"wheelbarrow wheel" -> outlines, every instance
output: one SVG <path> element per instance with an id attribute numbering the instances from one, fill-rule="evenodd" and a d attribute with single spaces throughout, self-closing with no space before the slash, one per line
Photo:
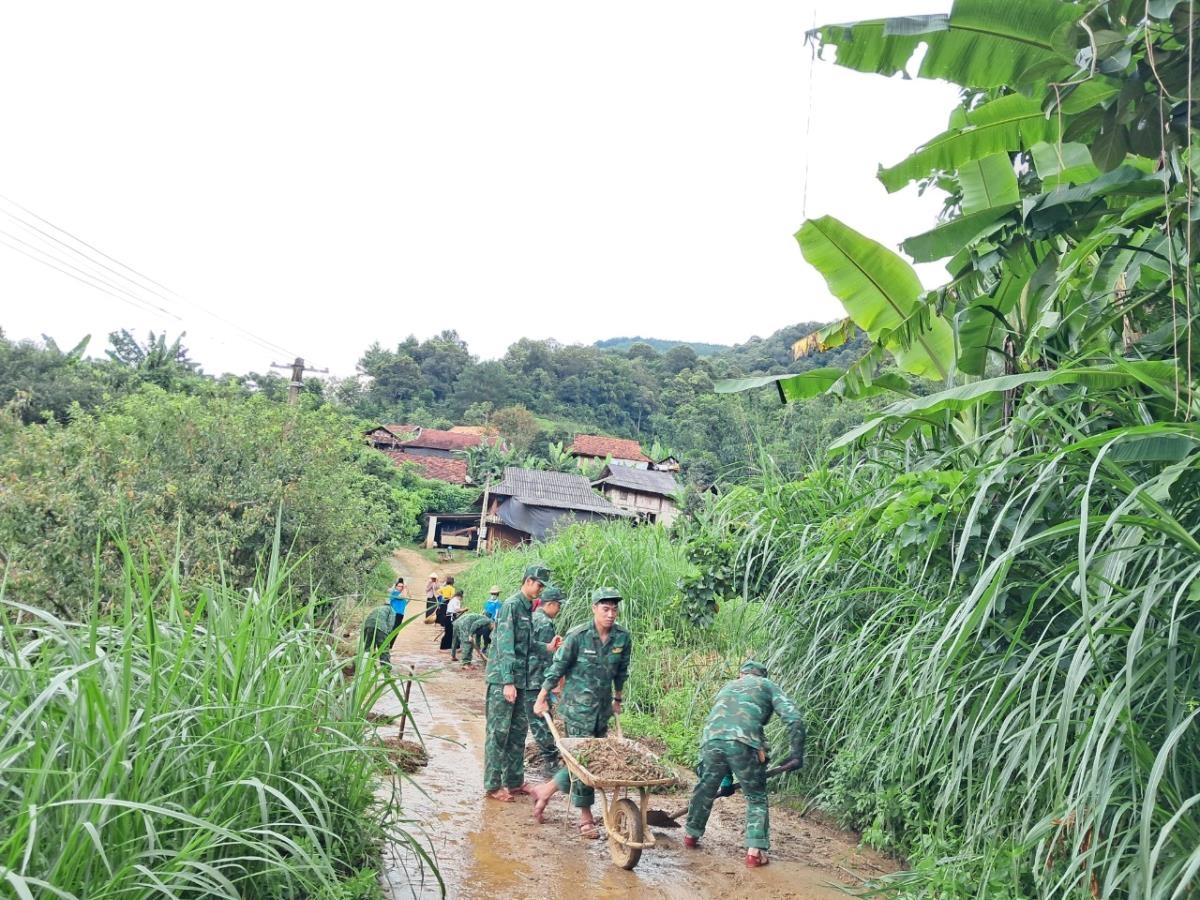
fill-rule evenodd
<path id="1" fill-rule="evenodd" d="M 615 800 L 611 814 L 611 826 L 614 832 L 626 841 L 638 844 L 643 843 L 643 829 L 640 811 L 636 803 L 627 797 Z M 641 847 L 630 847 L 609 836 L 608 846 L 611 857 L 618 866 L 628 870 L 634 869 L 640 859 L 642 852 Z"/>

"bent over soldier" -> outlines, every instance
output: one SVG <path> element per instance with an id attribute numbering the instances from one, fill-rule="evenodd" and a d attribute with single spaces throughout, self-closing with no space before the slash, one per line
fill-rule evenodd
<path id="1" fill-rule="evenodd" d="M 511 803 L 516 793 L 528 794 L 532 790 L 524 781 L 524 744 L 528 729 L 527 700 L 524 694 L 533 692 L 540 682 L 541 672 L 531 651 L 532 635 L 531 621 L 533 600 L 539 596 L 550 576 L 546 567 L 534 565 L 526 568 L 521 588 L 503 604 L 497 615 L 493 647 L 486 670 L 486 732 L 484 756 L 484 785 L 487 798 Z"/>
<path id="2" fill-rule="evenodd" d="M 806 733 L 798 709 L 768 677 L 766 667 L 756 661 L 746 661 L 740 668 L 739 677 L 723 686 L 718 693 L 702 732 L 699 778 L 689 803 L 684 842 L 688 848 L 696 848 L 705 830 L 714 800 L 724 779 L 732 773 L 744 791 L 746 803 L 746 866 L 755 867 L 768 865 L 769 821 L 766 785 L 767 743 L 763 728 L 775 713 L 789 728 L 790 757 L 783 767 L 789 771 L 803 766 Z"/>
<path id="3" fill-rule="evenodd" d="M 621 597 L 615 589 L 604 587 L 593 592 L 593 622 L 570 631 L 546 672 L 533 710 L 540 716 L 548 709 L 547 695 L 565 675 L 566 680 L 560 707 L 567 732 L 572 737 L 603 737 L 607 735 L 609 717 L 619 714 L 632 651 L 631 633 L 615 622 Z M 580 811 L 580 835 L 593 840 L 599 836 L 591 807 L 594 801 L 594 790 L 577 781 L 572 789 L 572 802 Z M 567 769 L 561 768 L 551 781 L 534 789 L 534 819 L 541 823 L 545 808 L 556 791 L 569 789 L 570 779 Z"/>
<path id="4" fill-rule="evenodd" d="M 462 668 L 470 668 L 474 649 L 478 651 L 486 664 L 487 657 L 483 649 L 485 638 L 489 637 L 496 623 L 482 613 L 465 612 L 455 621 L 453 627 L 452 660 L 461 651 Z"/>

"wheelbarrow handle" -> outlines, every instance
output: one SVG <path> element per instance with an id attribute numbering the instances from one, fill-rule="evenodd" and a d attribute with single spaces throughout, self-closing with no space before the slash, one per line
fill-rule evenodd
<path id="1" fill-rule="evenodd" d="M 548 726 L 553 739 L 556 743 L 562 738 L 555 726 L 551 713 L 548 711 L 542 715 Z"/>
<path id="2" fill-rule="evenodd" d="M 546 721 L 550 730 L 553 739 L 557 742 L 561 737 L 554 724 L 552 716 L 549 711 L 541 715 Z M 615 715 L 613 717 L 617 739 L 622 739 L 624 738 L 619 716 Z"/>

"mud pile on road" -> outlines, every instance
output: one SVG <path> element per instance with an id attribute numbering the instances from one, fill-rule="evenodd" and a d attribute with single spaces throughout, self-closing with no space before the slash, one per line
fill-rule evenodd
<path id="1" fill-rule="evenodd" d="M 428 764 L 429 759 L 425 748 L 420 744 L 401 739 L 397 736 L 381 737 L 378 742 L 386 749 L 389 760 L 404 772 L 411 773 Z"/>
<path id="2" fill-rule="evenodd" d="M 635 744 L 611 738 L 581 739 L 570 747 L 570 751 L 577 761 L 596 778 L 600 780 L 627 783 L 672 779 L 674 775 L 657 760 Z"/>

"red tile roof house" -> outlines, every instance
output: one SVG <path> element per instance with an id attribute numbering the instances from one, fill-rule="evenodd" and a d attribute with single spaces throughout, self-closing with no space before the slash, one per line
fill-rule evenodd
<path id="1" fill-rule="evenodd" d="M 399 443 L 398 448 L 406 453 L 422 456 L 437 456 L 448 457 L 457 452 L 461 452 L 471 447 L 479 446 L 485 439 L 477 434 L 468 434 L 430 429 L 419 429 L 417 435 Z"/>
<path id="2" fill-rule="evenodd" d="M 416 466 L 420 471 L 421 476 L 428 479 L 439 480 L 453 484 L 464 485 L 469 482 L 467 460 L 462 458 L 422 455 L 414 453 L 407 453 L 401 450 L 384 450 L 383 452 L 398 465 L 410 464 Z"/>
<path id="3" fill-rule="evenodd" d="M 419 426 L 398 424 L 377 427 L 366 432 L 367 442 L 386 453 L 397 465 L 412 463 L 420 469 L 423 477 L 460 485 L 469 483 L 467 460 L 463 456 L 464 450 L 481 444 L 486 439 L 477 434 L 461 433 L 423 428 Z"/>
<path id="4" fill-rule="evenodd" d="M 643 454 L 637 441 L 603 436 L 577 434 L 568 451 L 571 455 L 575 456 L 580 464 L 596 461 L 644 469 L 649 467 L 651 460 Z"/>

